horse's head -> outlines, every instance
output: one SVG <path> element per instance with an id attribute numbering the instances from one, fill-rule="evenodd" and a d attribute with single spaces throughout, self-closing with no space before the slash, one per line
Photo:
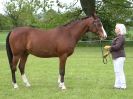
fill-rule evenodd
<path id="1" fill-rule="evenodd" d="M 102 40 L 107 38 L 107 35 L 100 20 L 96 15 L 93 15 L 92 18 L 92 20 L 89 26 L 89 31 L 92 32 L 93 32 L 99 35 L 100 39 Z"/>

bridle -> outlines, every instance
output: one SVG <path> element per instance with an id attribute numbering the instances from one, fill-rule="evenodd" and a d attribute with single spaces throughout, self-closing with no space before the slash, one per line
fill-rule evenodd
<path id="1" fill-rule="evenodd" d="M 107 59 L 108 58 L 104 57 L 104 53 L 102 44 L 102 40 L 100 40 L 100 45 L 102 56 L 102 60 L 104 64 L 107 64 Z"/>
<path id="2" fill-rule="evenodd" d="M 102 60 L 104 64 L 107 64 L 107 59 L 108 58 L 104 57 L 104 53 L 102 44 L 102 40 L 100 40 L 100 45 L 102 56 Z M 99 18 L 98 20 L 94 20 L 93 24 L 94 24 L 97 30 L 98 30 L 97 26 L 98 27 L 97 25 L 99 25 L 95 22 L 100 21 Z"/>
<path id="3" fill-rule="evenodd" d="M 100 19 L 95 19 L 93 23 L 93 24 L 96 28 L 96 31 L 100 30 L 98 28 L 98 27 L 102 27 L 102 23 L 101 23 Z M 96 34 L 101 35 L 99 33 Z M 101 26 L 98 26 L 99 25 Z"/>

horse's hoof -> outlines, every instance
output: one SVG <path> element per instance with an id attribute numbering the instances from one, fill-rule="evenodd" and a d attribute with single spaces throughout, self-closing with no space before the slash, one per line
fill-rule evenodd
<path id="1" fill-rule="evenodd" d="M 26 87 L 30 87 L 31 85 L 28 83 L 25 84 Z"/>
<path id="2" fill-rule="evenodd" d="M 18 85 L 16 84 L 13 85 L 15 90 L 16 89 L 18 88 Z"/>
<path id="3" fill-rule="evenodd" d="M 62 88 L 60 89 L 65 90 L 66 88 L 64 84 L 65 83 L 59 83 L 59 88 Z"/>
<path id="4" fill-rule="evenodd" d="M 66 87 L 64 86 L 63 85 L 61 89 L 63 90 L 66 90 Z"/>

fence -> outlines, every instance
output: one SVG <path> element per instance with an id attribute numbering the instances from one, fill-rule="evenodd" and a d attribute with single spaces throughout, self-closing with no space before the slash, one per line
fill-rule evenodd
<path id="1" fill-rule="evenodd" d="M 107 45 L 111 45 L 112 44 L 112 40 L 105 40 L 101 41 L 101 42 L 100 44 L 100 40 L 94 40 L 90 41 L 79 41 L 77 45 L 78 46 L 84 46 L 88 47 L 86 46 L 91 47 L 96 47 L 101 46 L 102 43 L 102 46 Z M 125 45 L 126 46 L 128 46 L 133 47 L 133 40 L 126 40 Z"/>
<path id="2" fill-rule="evenodd" d="M 100 47 L 102 43 L 102 46 L 109 45 L 111 45 L 112 41 L 113 40 L 103 40 L 100 44 L 100 40 L 93 40 L 89 41 L 79 41 L 77 45 L 79 47 Z M 133 47 L 133 40 L 126 40 L 126 42 L 125 46 L 132 47 Z M 5 50 L 5 49 L 6 45 L 5 47 L 6 43 L 4 42 L 0 42 L 0 50 Z"/>

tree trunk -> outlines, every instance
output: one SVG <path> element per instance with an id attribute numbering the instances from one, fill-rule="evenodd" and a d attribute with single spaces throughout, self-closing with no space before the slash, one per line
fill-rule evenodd
<path id="1" fill-rule="evenodd" d="M 87 16 L 91 16 L 95 11 L 95 0 L 80 0 L 81 5 L 83 10 Z"/>

